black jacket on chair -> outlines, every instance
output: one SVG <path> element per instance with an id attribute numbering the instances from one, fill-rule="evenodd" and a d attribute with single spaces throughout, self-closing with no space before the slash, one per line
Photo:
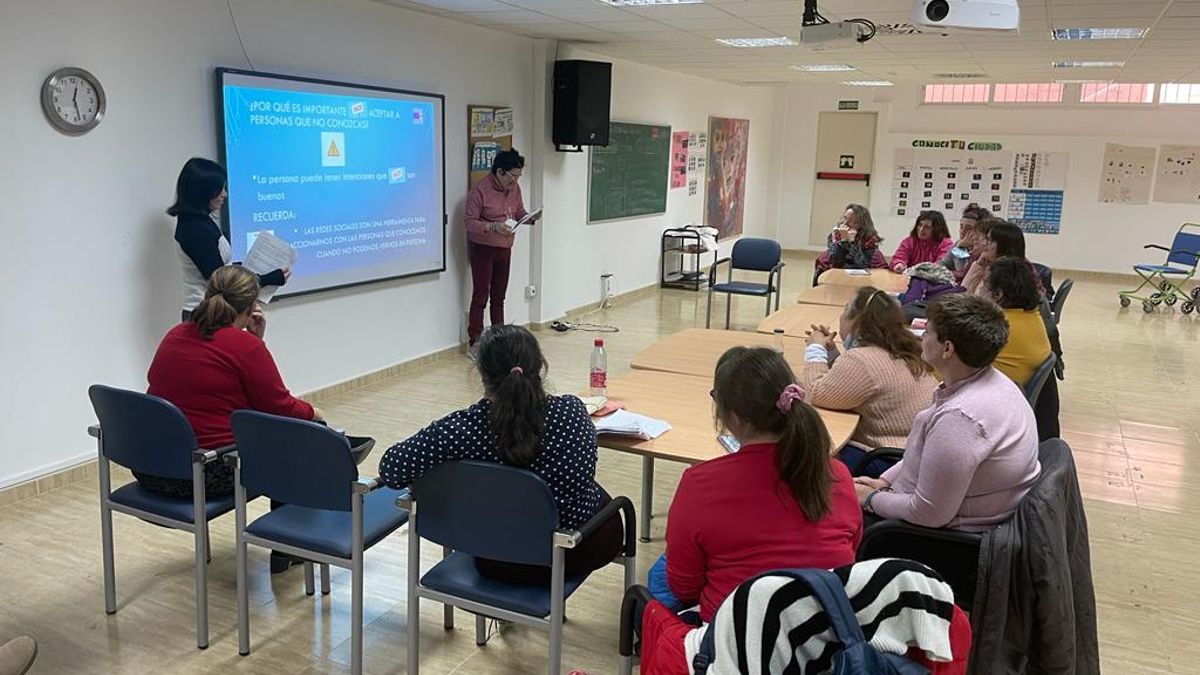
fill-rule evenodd
<path id="1" fill-rule="evenodd" d="M 968 673 L 982 675 L 1027 673 L 1031 675 L 1096 675 L 1100 673 L 1095 601 L 1092 580 L 1086 518 L 1071 449 L 1059 439 L 1043 442 L 1039 451 L 1042 474 L 1010 520 L 983 537 L 972 617 L 974 639 Z"/>

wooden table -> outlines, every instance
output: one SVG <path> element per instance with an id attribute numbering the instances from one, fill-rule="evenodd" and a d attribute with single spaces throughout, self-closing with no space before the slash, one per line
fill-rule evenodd
<path id="1" fill-rule="evenodd" d="M 834 306 L 807 304 L 797 304 L 783 307 L 763 320 L 756 329 L 761 333 L 773 334 L 776 329 L 783 329 L 785 336 L 802 340 L 812 324 L 824 324 L 837 331 L 843 308 Z M 792 362 L 790 351 L 785 341 L 785 353 L 794 370 L 803 367 L 803 363 L 797 364 Z M 802 362 L 803 343 L 801 342 L 799 358 Z"/>
<path id="2" fill-rule="evenodd" d="M 686 329 L 662 339 L 639 352 L 632 360 L 631 367 L 636 370 L 668 372 L 702 377 L 711 382 L 719 359 L 728 349 L 736 346 L 759 347 L 774 347 L 775 339 L 772 330 L 767 333 L 708 329 Z M 790 366 L 798 373 L 803 367 L 804 340 L 793 337 L 784 337 L 784 355 Z M 810 306 L 827 314 L 832 313 L 835 320 L 838 312 L 835 308 Z"/>
<path id="3" fill-rule="evenodd" d="M 854 298 L 858 291 L 859 287 L 843 285 L 825 284 L 805 289 L 797 297 L 796 302 L 801 304 L 833 306 L 842 308 Z"/>
<path id="4" fill-rule="evenodd" d="M 640 510 L 640 538 L 649 542 L 652 504 L 653 464 L 656 458 L 693 464 L 723 456 L 727 453 L 717 440 L 712 420 L 711 375 L 707 377 L 645 370 L 640 370 L 608 380 L 607 395 L 625 404 L 627 410 L 667 421 L 673 428 L 655 439 L 647 441 L 618 435 L 600 435 L 599 446 L 642 456 L 642 492 Z M 818 410 L 831 436 L 834 448 L 842 448 L 854 432 L 859 418 L 858 414 Z"/>
<path id="5" fill-rule="evenodd" d="M 908 286 L 908 277 L 890 270 L 876 269 L 866 270 L 868 275 L 850 275 L 843 269 L 830 269 L 821 274 L 818 280 L 818 285 L 835 285 L 859 287 L 866 286 L 872 286 L 885 291 L 896 293 L 904 292 Z"/>

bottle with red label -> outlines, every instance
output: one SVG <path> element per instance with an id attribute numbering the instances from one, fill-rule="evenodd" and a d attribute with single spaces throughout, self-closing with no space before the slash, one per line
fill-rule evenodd
<path id="1" fill-rule="evenodd" d="M 590 369 L 590 392 L 592 396 L 606 396 L 607 386 L 607 357 L 603 339 L 597 337 L 594 341 L 594 348 L 591 356 Z"/>

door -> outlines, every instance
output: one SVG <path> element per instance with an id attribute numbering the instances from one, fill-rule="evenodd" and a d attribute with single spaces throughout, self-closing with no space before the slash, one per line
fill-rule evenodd
<path id="1" fill-rule="evenodd" d="M 875 112 L 821 112 L 819 118 L 815 183 L 810 221 L 809 244 L 824 247 L 828 234 L 847 205 L 851 203 L 867 204 L 869 199 L 869 186 L 867 180 L 873 166 L 877 117 Z"/>

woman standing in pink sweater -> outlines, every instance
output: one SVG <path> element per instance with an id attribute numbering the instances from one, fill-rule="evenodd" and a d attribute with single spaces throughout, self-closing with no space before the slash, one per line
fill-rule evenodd
<path id="1" fill-rule="evenodd" d="M 908 268 L 922 262 L 937 263 L 947 255 L 954 245 L 943 214 L 939 211 L 929 210 L 920 213 L 909 235 L 902 240 L 891 260 L 891 268 L 898 273 L 902 273 Z"/>
<path id="2" fill-rule="evenodd" d="M 925 527 L 983 531 L 1008 519 L 1040 475 L 1037 426 L 1032 410 L 1018 386 L 991 365 L 1008 339 L 1008 323 L 1001 308 L 989 299 L 964 293 L 937 298 L 929 307 L 927 328 L 922 341 L 922 357 L 941 374 L 943 382 L 935 393 L 933 405 L 916 416 L 902 460 L 877 478 L 855 478 L 857 495 L 865 511 L 883 518 L 900 519 Z"/>
<path id="3" fill-rule="evenodd" d="M 837 333 L 824 326 L 814 326 L 808 337 L 801 383 L 811 405 L 834 410 L 852 410 L 860 414 L 860 422 L 848 444 L 837 456 L 853 470 L 866 451 L 879 447 L 903 447 L 916 415 L 930 404 L 937 383 L 931 374 L 932 368 L 922 360 L 920 342 L 907 327 L 901 307 L 890 294 L 872 287 L 863 287 L 846 306 L 840 318 L 839 329 L 845 351 L 839 352 L 835 339 Z"/>

